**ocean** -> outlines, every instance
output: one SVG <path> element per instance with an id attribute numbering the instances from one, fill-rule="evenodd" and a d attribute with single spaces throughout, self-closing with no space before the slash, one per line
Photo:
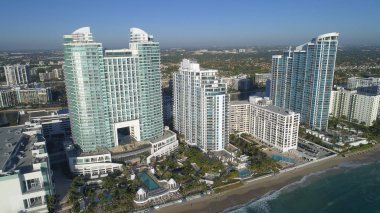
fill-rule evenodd
<path id="1" fill-rule="evenodd" d="M 235 213 L 312 213 L 316 212 L 321 213 L 365 213 L 380 212 L 380 162 L 368 164 L 343 164 L 338 167 L 306 176 L 301 180 L 291 184 L 279 190 L 267 194 L 258 199 L 240 207 L 233 209 L 226 212 Z"/>

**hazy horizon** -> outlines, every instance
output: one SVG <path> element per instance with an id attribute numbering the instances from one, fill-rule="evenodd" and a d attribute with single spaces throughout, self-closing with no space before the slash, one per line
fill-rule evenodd
<path id="1" fill-rule="evenodd" d="M 103 43 L 103 47 L 112 48 L 128 47 L 129 37 L 129 28 L 138 27 L 153 35 L 163 48 L 175 48 L 230 47 L 300 45 L 321 34 L 332 32 L 340 32 L 340 45 L 347 46 L 370 45 L 380 45 L 380 28 L 374 27 L 380 19 L 380 1 L 367 1 L 363 2 L 351 0 L 345 1 L 319 1 L 317 5 L 314 1 L 304 1 L 298 0 L 284 3 L 273 1 L 258 2 L 246 1 L 202 1 L 182 2 L 160 1 L 126 2 L 118 0 L 110 1 L 77 1 L 71 0 L 61 1 L 27 1 L 16 0 L 0 2 L 2 10 L 0 24 L 2 31 L 0 35 L 0 50 L 9 50 L 62 49 L 63 35 L 71 33 L 78 28 L 85 26 L 90 26 L 96 41 Z"/>

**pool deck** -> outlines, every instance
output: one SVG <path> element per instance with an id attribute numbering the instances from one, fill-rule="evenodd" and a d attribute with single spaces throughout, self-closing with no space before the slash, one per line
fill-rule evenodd
<path id="1" fill-rule="evenodd" d="M 152 191 L 157 189 L 161 187 L 159 185 L 146 171 L 142 171 L 144 172 L 141 172 L 137 175 L 141 181 L 142 181 L 144 185 L 148 190 L 148 191 Z"/>

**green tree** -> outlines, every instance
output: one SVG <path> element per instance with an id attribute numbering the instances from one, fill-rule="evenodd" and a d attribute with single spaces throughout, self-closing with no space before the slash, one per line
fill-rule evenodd
<path id="1" fill-rule="evenodd" d="M 114 178 L 110 177 L 111 176 L 108 176 L 104 177 L 100 180 L 102 180 L 102 185 L 107 191 L 111 191 L 112 188 L 116 186 L 116 182 L 115 182 Z"/>
<path id="2" fill-rule="evenodd" d="M 56 197 L 53 195 L 48 195 L 47 198 L 47 203 L 48 211 L 51 212 L 55 212 L 56 201 Z"/>

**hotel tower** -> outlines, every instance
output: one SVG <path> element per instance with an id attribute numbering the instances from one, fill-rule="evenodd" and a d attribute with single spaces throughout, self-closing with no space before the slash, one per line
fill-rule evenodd
<path id="1" fill-rule="evenodd" d="M 154 139 L 163 135 L 162 98 L 160 76 L 160 54 L 159 43 L 154 41 L 152 36 L 137 28 L 130 28 L 130 38 L 129 49 L 103 50 L 102 44 L 95 41 L 89 27 L 83 27 L 64 37 L 64 70 L 73 141 L 79 145 L 84 152 L 92 151 L 102 147 L 110 148 L 119 145 L 118 133 L 119 129 L 127 128 L 130 135 L 137 141 L 143 140 Z"/>

